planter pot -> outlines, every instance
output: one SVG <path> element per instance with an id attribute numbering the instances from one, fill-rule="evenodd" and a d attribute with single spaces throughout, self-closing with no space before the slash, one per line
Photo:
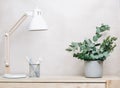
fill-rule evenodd
<path id="1" fill-rule="evenodd" d="M 98 78 L 102 77 L 103 73 L 103 61 L 85 61 L 85 65 L 84 72 L 86 77 L 97 78 Z"/>

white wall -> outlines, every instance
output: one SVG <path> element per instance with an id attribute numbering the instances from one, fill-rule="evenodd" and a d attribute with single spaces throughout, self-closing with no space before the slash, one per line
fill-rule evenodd
<path id="1" fill-rule="evenodd" d="M 111 55 L 104 63 L 104 74 L 114 74 L 116 75 L 120 73 L 120 58 L 119 60 L 120 54 L 120 43 L 119 45 L 120 39 L 119 41 L 120 34 L 119 36 L 120 24 L 120 4 L 119 0 L 0 0 L 0 34 L 4 34 L 3 33 L 8 31 L 13 25 L 22 15 L 25 11 L 34 9 L 36 7 L 40 8 L 42 10 L 42 14 L 47 23 L 49 27 L 49 31 L 39 32 L 31 32 L 26 30 L 28 25 L 28 21 L 25 21 L 19 28 L 11 37 L 11 72 L 14 73 L 28 73 L 28 64 L 25 58 L 25 56 L 36 57 L 43 57 L 44 59 L 41 65 L 41 75 L 78 75 L 83 74 L 83 65 L 84 61 L 78 60 L 74 58 L 73 58 L 71 54 L 65 51 L 65 50 L 72 41 L 82 41 L 83 39 L 92 37 L 95 32 L 95 27 L 100 25 L 102 23 L 108 24 L 112 27 L 111 28 L 110 34 L 118 37 L 117 46 L 115 50 Z M 4 43 L 3 39 L 0 43 L 0 48 L 1 46 L 0 53 L 1 58 L 0 64 L 1 62 L 1 68 L 3 68 L 4 50 L 3 41 Z"/>

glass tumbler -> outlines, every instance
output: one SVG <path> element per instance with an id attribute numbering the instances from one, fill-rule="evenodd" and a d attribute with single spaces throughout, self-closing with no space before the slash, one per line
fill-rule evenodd
<path id="1" fill-rule="evenodd" d="M 29 77 L 40 77 L 40 64 L 29 64 Z"/>

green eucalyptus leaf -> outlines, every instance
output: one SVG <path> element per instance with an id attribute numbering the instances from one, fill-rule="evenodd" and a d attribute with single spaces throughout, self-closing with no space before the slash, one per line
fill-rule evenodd
<path id="1" fill-rule="evenodd" d="M 96 57 L 94 56 L 96 55 L 92 54 L 90 55 L 91 59 L 94 59 Z"/>
<path id="2" fill-rule="evenodd" d="M 98 39 L 98 37 L 97 36 L 93 36 L 93 40 L 95 43 Z"/>
<path id="3" fill-rule="evenodd" d="M 102 34 L 98 34 L 97 32 L 96 36 L 99 38 L 103 35 Z"/>
<path id="4" fill-rule="evenodd" d="M 73 50 L 69 48 L 67 49 L 65 50 L 67 51 L 71 51 Z"/>
<path id="5" fill-rule="evenodd" d="M 97 55 L 100 57 L 98 58 L 101 58 L 105 55 L 102 54 Z"/>
<path id="6" fill-rule="evenodd" d="M 103 55 L 103 56 L 108 57 L 109 55 L 109 53 L 108 52 L 104 52 Z"/>
<path id="7" fill-rule="evenodd" d="M 96 31 L 97 35 L 98 34 L 101 32 L 99 27 L 96 27 L 97 30 Z"/>
<path id="8" fill-rule="evenodd" d="M 100 44 L 101 43 L 97 43 L 96 45 L 95 43 L 95 46 L 99 46 Z"/>
<path id="9" fill-rule="evenodd" d="M 78 45 L 78 43 L 74 42 L 72 42 L 71 45 L 75 47 L 79 46 Z"/>
<path id="10" fill-rule="evenodd" d="M 88 46 L 93 47 L 96 45 L 93 43 L 92 43 Z"/>

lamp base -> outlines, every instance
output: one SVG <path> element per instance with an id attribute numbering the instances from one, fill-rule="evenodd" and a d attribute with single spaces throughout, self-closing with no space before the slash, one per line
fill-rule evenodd
<path id="1" fill-rule="evenodd" d="M 15 79 L 20 78 L 24 78 L 28 77 L 24 74 L 4 74 L 3 77 L 6 78 L 12 78 L 10 79 L 14 78 L 12 79 L 17 78 Z"/>

